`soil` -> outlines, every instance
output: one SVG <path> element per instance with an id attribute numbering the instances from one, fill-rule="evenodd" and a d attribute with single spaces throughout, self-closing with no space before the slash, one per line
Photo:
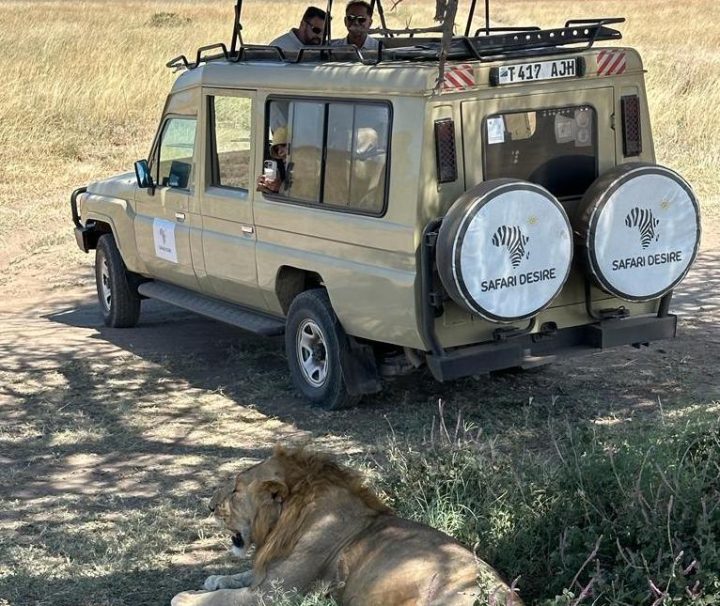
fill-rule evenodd
<path id="1" fill-rule="evenodd" d="M 535 399 L 566 394 L 582 404 L 589 393 L 594 401 L 623 402 L 631 408 L 664 397 L 690 398 L 705 403 L 719 399 L 720 329 L 717 324 L 720 308 L 720 239 L 716 223 L 705 227 L 702 247 L 694 267 L 675 293 L 670 310 L 679 317 L 677 338 L 637 350 L 625 347 L 559 362 L 538 370 L 517 374 L 512 372 L 439 384 L 426 372 L 388 381 L 382 393 L 365 398 L 361 406 L 350 411 L 326 412 L 309 406 L 294 393 L 288 377 L 281 338 L 268 340 L 153 300 L 144 301 L 140 325 L 133 329 L 110 329 L 103 325 L 96 297 L 92 253 L 84 256 L 68 238 L 39 250 L 12 255 L 5 249 L 0 281 L 0 299 L 2 372 L 9 381 L 0 389 L 0 402 L 4 415 L 9 412 L 28 370 L 47 371 L 77 360 L 116 360 L 117 384 L 132 380 L 123 369 L 123 361 L 165 369 L 177 389 L 195 389 L 205 393 L 221 393 L 237 406 L 238 416 L 246 405 L 255 409 L 257 418 L 277 418 L 283 434 L 295 434 L 351 436 L 362 442 L 371 441 L 378 431 L 378 419 L 385 418 L 387 429 L 418 428 L 435 413 L 438 399 L 461 404 L 470 415 L 493 403 L 506 402 L 510 407 L 524 404 L 524 393 Z M 103 382 L 100 377 L 83 387 L 89 391 Z M 70 385 L 81 379 L 63 370 Z M 266 447 L 280 436 L 270 435 Z M 172 396 L 172 388 L 164 392 L 166 397 Z"/>

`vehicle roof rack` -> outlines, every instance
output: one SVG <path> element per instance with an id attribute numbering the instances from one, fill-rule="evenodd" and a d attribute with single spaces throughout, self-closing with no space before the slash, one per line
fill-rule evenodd
<path id="1" fill-rule="evenodd" d="M 485 0 L 485 27 L 478 29 L 470 35 L 477 0 L 472 0 L 467 19 L 464 35 L 454 35 L 453 30 L 459 0 L 438 0 L 438 11 L 435 17 L 440 23 L 432 27 L 395 29 L 388 28 L 381 0 L 371 0 L 371 4 L 380 17 L 381 27 L 369 32 L 380 36 L 378 51 L 362 51 L 353 46 L 330 46 L 332 19 L 326 19 L 322 45 L 305 47 L 296 53 L 287 53 L 276 46 L 244 43 L 242 37 L 242 0 L 237 0 L 230 49 L 223 42 L 200 47 L 196 52 L 195 61 L 191 62 L 182 54 L 165 64 L 174 70 L 193 69 L 204 63 L 220 60 L 237 63 L 245 61 L 267 61 L 287 63 L 326 62 L 360 62 L 367 65 L 374 65 L 386 61 L 439 61 L 438 83 L 442 82 L 446 60 L 472 60 L 487 61 L 572 52 L 591 48 L 596 42 L 621 39 L 623 35 L 617 30 L 608 26 L 625 22 L 624 18 L 613 17 L 567 20 L 562 28 L 544 29 L 536 26 L 504 27 L 490 26 L 489 0 Z M 331 16 L 333 0 L 327 0 L 327 14 Z"/>

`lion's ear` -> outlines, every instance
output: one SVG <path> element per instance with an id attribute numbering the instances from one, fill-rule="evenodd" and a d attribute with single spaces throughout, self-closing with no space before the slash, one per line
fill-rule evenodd
<path id="1" fill-rule="evenodd" d="M 269 494 L 273 501 L 281 503 L 285 501 L 289 491 L 287 485 L 283 482 L 279 480 L 267 480 L 262 483 L 262 490 Z"/>

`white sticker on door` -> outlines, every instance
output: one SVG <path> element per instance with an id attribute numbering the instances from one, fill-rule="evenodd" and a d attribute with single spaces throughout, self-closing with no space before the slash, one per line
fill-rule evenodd
<path id="1" fill-rule="evenodd" d="M 488 144 L 504 143 L 505 139 L 505 124 L 502 116 L 495 116 L 487 118 L 487 140 Z"/>
<path id="2" fill-rule="evenodd" d="M 174 263 L 178 263 L 175 236 L 175 222 L 159 219 L 153 219 L 153 236 L 156 256 Z"/>

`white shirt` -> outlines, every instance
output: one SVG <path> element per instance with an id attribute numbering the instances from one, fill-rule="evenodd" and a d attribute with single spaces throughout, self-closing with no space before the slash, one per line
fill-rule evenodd
<path id="1" fill-rule="evenodd" d="M 367 35 L 364 43 L 360 50 L 378 50 L 379 46 L 378 40 Z M 333 40 L 331 43 L 332 46 L 346 46 L 351 45 L 346 36 L 345 38 Z"/>
<path id="2" fill-rule="evenodd" d="M 268 44 L 271 46 L 278 46 L 283 50 L 298 51 L 305 46 L 297 36 L 294 29 L 293 29 L 275 39 Z"/>

